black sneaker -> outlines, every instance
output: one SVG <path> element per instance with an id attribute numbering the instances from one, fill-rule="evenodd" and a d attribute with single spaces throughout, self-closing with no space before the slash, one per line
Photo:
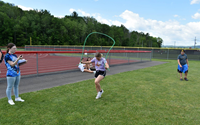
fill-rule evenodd
<path id="1" fill-rule="evenodd" d="M 179 79 L 182 81 L 183 81 L 183 79 Z"/>
<path id="2" fill-rule="evenodd" d="M 184 80 L 188 81 L 187 77 L 186 79 L 185 77 Z"/>

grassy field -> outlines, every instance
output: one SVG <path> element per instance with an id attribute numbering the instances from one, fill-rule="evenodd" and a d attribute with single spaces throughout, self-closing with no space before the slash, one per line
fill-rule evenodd
<path id="1" fill-rule="evenodd" d="M 200 92 L 200 80 L 199 76 L 200 72 L 200 68 L 199 61 L 189 61 L 190 65 L 189 72 L 188 81 L 180 81 L 177 75 L 176 69 L 177 65 L 177 61 L 173 60 L 161 60 L 169 62 L 164 64 L 147 68 L 121 73 L 107 77 L 100 83 L 104 91 L 101 99 L 95 100 L 96 92 L 94 84 L 94 80 L 88 80 L 80 82 L 34 92 L 27 93 L 19 95 L 26 101 L 24 103 L 18 102 L 13 106 L 10 106 L 7 102 L 7 98 L 0 99 L 0 125 L 32 125 L 30 124 L 39 125 L 62 125 L 66 124 L 75 125 L 88 125 L 92 124 L 99 125 L 133 125 L 137 124 L 146 125 L 200 125 L 200 102 L 199 98 Z"/>

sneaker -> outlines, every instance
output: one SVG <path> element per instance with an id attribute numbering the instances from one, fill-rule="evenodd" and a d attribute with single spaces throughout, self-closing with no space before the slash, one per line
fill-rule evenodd
<path id="1" fill-rule="evenodd" d="M 97 99 L 99 99 L 103 93 L 104 91 L 102 89 L 102 92 L 98 92 L 96 98 Z"/>
<path id="2" fill-rule="evenodd" d="M 10 105 L 14 105 L 15 104 L 12 99 L 10 100 L 8 100 L 8 102 Z"/>
<path id="3" fill-rule="evenodd" d="M 186 79 L 185 77 L 184 80 L 188 81 L 187 77 Z"/>
<path id="4" fill-rule="evenodd" d="M 183 79 L 179 79 L 182 81 L 183 81 Z"/>
<path id="5" fill-rule="evenodd" d="M 22 100 L 21 97 L 17 97 L 19 98 L 15 98 L 15 102 L 16 101 L 24 102 L 23 98 Z"/>
<path id="6" fill-rule="evenodd" d="M 101 96 L 101 92 L 98 92 L 96 98 L 97 99 L 99 99 Z"/>
<path id="7" fill-rule="evenodd" d="M 102 95 L 104 91 L 103 92 L 103 88 L 101 93 L 100 91 L 101 95 Z"/>

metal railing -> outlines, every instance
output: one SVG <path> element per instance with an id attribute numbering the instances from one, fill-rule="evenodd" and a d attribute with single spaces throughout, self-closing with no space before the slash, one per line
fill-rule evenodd
<path id="1" fill-rule="evenodd" d="M 130 50 L 147 51 L 151 51 L 151 58 L 154 59 L 177 59 L 177 58 L 180 53 L 182 49 L 183 48 L 160 48 L 142 47 L 122 47 L 114 46 L 112 50 Z M 44 51 L 48 50 L 53 51 L 71 51 L 82 50 L 82 46 L 68 46 L 70 45 L 62 46 L 51 45 L 43 46 L 37 46 L 39 45 L 33 46 L 27 46 L 29 45 L 25 46 L 25 50 L 35 50 Z M 185 53 L 187 54 L 189 59 L 192 60 L 199 60 L 200 62 L 200 49 L 187 49 L 185 48 L 183 49 L 187 51 Z M 111 47 L 109 46 L 85 46 L 85 50 L 107 50 Z M 125 57 L 125 52 L 124 55 Z"/>
<path id="2" fill-rule="evenodd" d="M 78 66 L 77 65 L 80 61 L 82 55 L 82 51 L 18 51 L 15 53 L 17 56 L 22 55 L 28 62 L 20 67 L 21 73 L 21 75 L 33 75 L 33 74 L 37 75 L 47 73 L 57 72 L 61 71 L 78 70 Z M 110 66 L 117 65 L 128 64 L 138 62 L 147 61 L 151 61 L 151 52 L 149 51 L 140 51 L 140 53 L 136 51 L 128 51 L 128 50 L 123 52 L 119 50 L 112 50 L 108 55 L 107 60 Z M 0 74 L 0 78 L 6 77 L 6 74 L 7 70 L 4 61 L 2 62 L 0 66 L 1 73 Z M 91 50 L 89 51 L 85 50 L 84 53 L 83 58 L 85 58 L 89 57 L 93 58 L 95 53 L 96 53 L 96 50 Z M 105 55 L 102 56 L 105 58 L 107 51 L 103 50 L 98 50 Z"/>

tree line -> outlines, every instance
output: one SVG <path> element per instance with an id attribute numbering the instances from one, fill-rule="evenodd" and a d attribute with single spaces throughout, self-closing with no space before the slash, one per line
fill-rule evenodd
<path id="1" fill-rule="evenodd" d="M 100 32 L 108 35 L 112 37 L 116 42 L 115 46 L 123 46 L 146 47 L 161 47 L 162 42 L 163 40 L 159 37 L 154 37 L 147 33 L 140 32 L 134 31 L 129 31 L 124 25 L 118 26 L 113 25 L 111 26 L 98 22 L 95 18 L 91 17 L 80 17 L 77 12 L 73 12 L 71 15 L 67 15 L 62 18 L 54 17 L 49 11 L 45 10 L 36 10 L 38 9 L 33 10 L 25 11 L 18 7 L 13 4 L 7 3 L 0 1 L 0 46 L 4 46 L 11 42 L 15 43 L 18 46 L 30 45 L 30 36 L 32 40 L 32 45 L 83 45 L 84 41 L 88 34 L 92 32 Z M 89 37 L 86 44 L 88 45 L 101 46 L 108 46 L 112 45 L 112 40 L 105 36 L 97 34 L 94 34 Z"/>

